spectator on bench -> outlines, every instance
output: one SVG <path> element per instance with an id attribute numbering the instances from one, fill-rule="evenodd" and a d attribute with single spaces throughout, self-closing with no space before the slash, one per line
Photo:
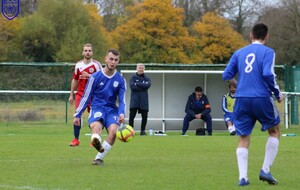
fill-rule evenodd
<path id="1" fill-rule="evenodd" d="M 202 119 L 205 123 L 206 121 L 208 135 L 212 135 L 212 118 L 210 114 L 211 110 L 209 102 L 207 97 L 203 92 L 202 88 L 199 86 L 197 86 L 194 91 L 188 98 L 185 108 L 186 115 L 184 118 L 182 132 L 182 136 L 186 135 L 187 129 L 188 131 L 190 121 L 194 120 L 195 119 Z"/>

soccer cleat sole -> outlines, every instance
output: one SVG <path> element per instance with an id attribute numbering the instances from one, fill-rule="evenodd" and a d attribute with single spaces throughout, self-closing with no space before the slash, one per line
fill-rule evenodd
<path id="1" fill-rule="evenodd" d="M 236 131 L 233 131 L 229 134 L 232 136 L 236 135 Z"/>
<path id="2" fill-rule="evenodd" d="M 97 160 L 93 160 L 92 164 L 95 165 L 104 166 L 104 164 L 103 160 L 99 159 L 95 159 Z"/>
<path id="3" fill-rule="evenodd" d="M 68 145 L 71 147 L 75 147 L 80 145 L 80 141 L 78 139 L 78 142 L 73 142 L 73 141 Z"/>
<path id="4" fill-rule="evenodd" d="M 102 146 L 100 141 L 98 140 L 100 139 L 94 138 L 91 143 L 92 143 L 93 146 L 98 152 L 103 153 L 104 152 L 104 148 Z"/>
<path id="5" fill-rule="evenodd" d="M 79 146 L 79 144 L 69 144 L 70 147 L 74 147 Z"/>
<path id="6" fill-rule="evenodd" d="M 241 181 L 240 179 L 238 186 L 246 186 L 250 185 L 250 182 L 247 180 L 245 180 L 244 177 Z"/>
<path id="7" fill-rule="evenodd" d="M 269 179 L 262 176 L 259 176 L 259 178 L 261 181 L 265 181 L 269 183 L 267 184 L 273 185 L 277 185 L 278 183 L 278 181 L 274 179 Z"/>

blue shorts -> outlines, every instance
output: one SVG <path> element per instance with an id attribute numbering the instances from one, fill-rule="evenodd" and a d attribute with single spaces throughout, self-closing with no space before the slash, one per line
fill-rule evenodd
<path id="1" fill-rule="evenodd" d="M 228 113 L 224 114 L 224 121 L 226 122 L 231 121 L 229 122 L 233 122 L 233 113 Z"/>
<path id="2" fill-rule="evenodd" d="M 273 127 L 279 124 L 280 122 L 280 116 L 278 110 L 275 105 L 272 97 L 241 98 L 237 97 L 235 102 L 234 111 L 234 124 L 236 129 L 237 135 L 250 135 L 255 125 L 256 121 L 259 121 L 261 125 L 261 130 L 265 132 L 268 128 Z"/>
<path id="3" fill-rule="evenodd" d="M 118 111 L 119 110 L 108 107 L 101 106 L 103 107 L 96 107 L 91 108 L 88 120 L 89 125 L 94 122 L 99 121 L 101 121 L 105 128 L 108 129 L 110 125 L 115 124 L 120 125 L 118 121 L 119 117 L 118 115 Z"/>

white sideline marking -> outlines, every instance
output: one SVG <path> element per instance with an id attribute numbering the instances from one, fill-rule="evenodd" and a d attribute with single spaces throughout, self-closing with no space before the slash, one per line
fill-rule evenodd
<path id="1" fill-rule="evenodd" d="M 86 133 L 85 136 L 91 136 L 91 134 L 90 133 Z M 107 134 L 101 134 L 101 136 L 107 136 Z"/>
<path id="2" fill-rule="evenodd" d="M 36 188 L 29 186 L 18 186 L 8 185 L 0 184 L 0 188 L 4 188 L 15 189 L 22 189 L 37 190 L 43 190 L 43 188 Z"/>
<path id="3" fill-rule="evenodd" d="M 8 160 L 0 160 L 0 164 L 2 162 L 28 162 L 37 161 L 40 159 L 10 159 Z M 77 159 L 77 158 L 75 159 L 71 158 L 69 159 L 49 159 L 46 161 L 44 161 L 45 164 L 45 162 L 60 161 L 75 161 L 73 160 L 77 161 L 82 159 Z M 0 186 L 1 188 L 1 183 Z"/>

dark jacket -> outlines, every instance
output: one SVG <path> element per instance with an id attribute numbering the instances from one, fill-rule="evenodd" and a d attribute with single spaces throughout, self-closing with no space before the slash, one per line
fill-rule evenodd
<path id="1" fill-rule="evenodd" d="M 143 74 L 142 75 L 138 75 L 137 73 L 131 77 L 130 82 L 131 95 L 130 102 L 130 108 L 137 108 L 149 111 L 148 91 L 151 85 L 151 81 L 150 78 L 149 78 Z"/>
<path id="2" fill-rule="evenodd" d="M 193 117 L 197 114 L 201 113 L 202 115 L 206 115 L 210 113 L 211 111 L 210 105 L 207 97 L 204 93 L 200 99 L 201 103 L 200 105 L 200 109 L 196 109 L 195 104 L 196 97 L 195 93 L 192 93 L 188 98 L 186 105 L 185 110 L 186 113 Z"/>

